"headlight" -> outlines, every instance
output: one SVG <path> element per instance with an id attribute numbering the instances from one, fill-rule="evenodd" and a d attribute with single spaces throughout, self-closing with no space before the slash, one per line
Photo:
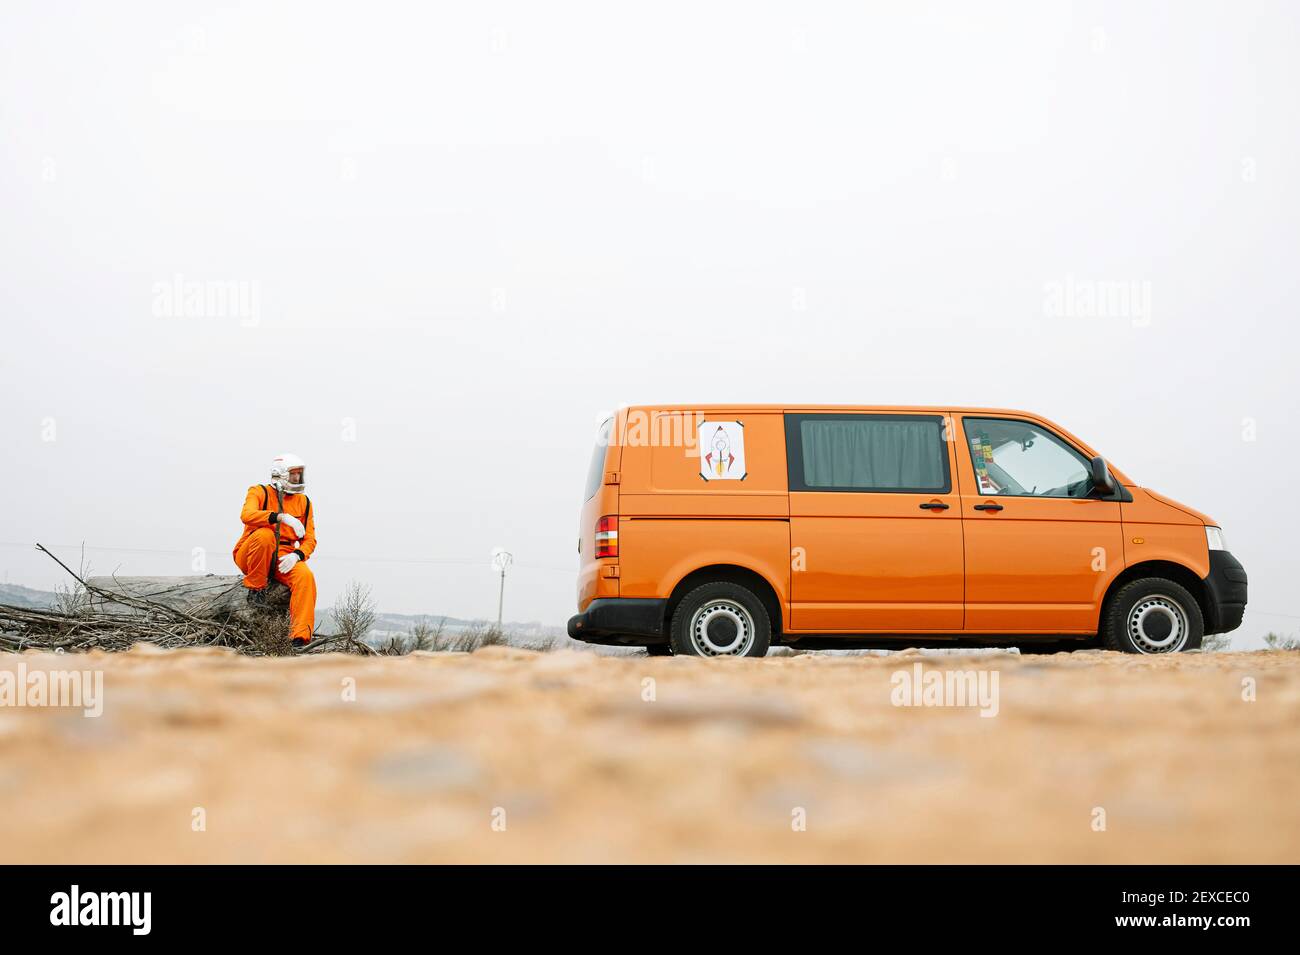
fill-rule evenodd
<path id="1" fill-rule="evenodd" d="M 1208 525 L 1205 528 L 1208 547 L 1210 551 L 1227 551 L 1225 539 L 1223 532 L 1220 527 Z"/>

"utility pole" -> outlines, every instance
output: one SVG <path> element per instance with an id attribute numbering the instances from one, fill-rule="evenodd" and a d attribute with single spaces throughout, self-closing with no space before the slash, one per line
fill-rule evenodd
<path id="1" fill-rule="evenodd" d="M 497 630 L 501 631 L 503 623 L 503 607 L 506 570 L 512 561 L 512 554 L 500 547 L 493 549 L 492 556 L 492 565 L 499 571 L 500 579 L 497 626 Z"/>

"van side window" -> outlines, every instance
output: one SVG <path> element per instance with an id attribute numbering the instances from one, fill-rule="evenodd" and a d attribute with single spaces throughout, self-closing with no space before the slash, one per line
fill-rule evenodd
<path id="1" fill-rule="evenodd" d="M 963 423 L 968 447 L 978 483 L 978 493 L 987 496 L 1027 496 L 1087 498 L 1092 490 L 1088 461 L 1078 452 L 1052 433 L 1028 422 L 1009 419 L 965 418 Z"/>
<path id="2" fill-rule="evenodd" d="M 591 499 L 603 483 L 604 475 L 604 467 L 614 418 L 604 420 L 599 429 L 597 440 L 590 462 L 584 492 L 584 502 Z"/>
<path id="3" fill-rule="evenodd" d="M 786 414 L 787 455 L 790 491 L 892 492 L 897 493 L 948 493 L 951 489 L 948 452 L 943 437 L 942 415 Z"/>

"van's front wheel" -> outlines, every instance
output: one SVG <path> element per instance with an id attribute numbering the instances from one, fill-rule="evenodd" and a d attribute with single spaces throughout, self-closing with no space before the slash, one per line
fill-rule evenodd
<path id="1" fill-rule="evenodd" d="M 1184 587 L 1170 580 L 1159 578 L 1144 578 L 1125 584 L 1110 600 L 1102 627 L 1103 645 L 1108 649 L 1132 653 L 1156 654 L 1195 650 L 1201 647 L 1204 635 L 1203 617 L 1197 601 Z"/>
<path id="2" fill-rule="evenodd" d="M 702 585 L 693 589 L 682 598 L 673 615 L 670 626 L 670 638 L 674 654 L 710 657 L 727 656 L 761 657 L 766 655 L 771 639 L 771 625 L 769 616 L 762 602 L 753 592 L 741 585 L 727 582 L 716 582 Z"/>

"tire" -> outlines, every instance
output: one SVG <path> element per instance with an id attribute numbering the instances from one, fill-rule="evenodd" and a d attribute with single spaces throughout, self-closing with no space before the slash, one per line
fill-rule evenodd
<path id="1" fill-rule="evenodd" d="M 680 601 L 673 614 L 670 625 L 670 641 L 674 655 L 711 657 L 720 656 L 762 657 L 766 655 L 771 639 L 771 624 L 769 615 L 763 603 L 753 591 L 741 585 L 728 582 L 717 582 L 701 585 L 688 592 Z"/>
<path id="2" fill-rule="evenodd" d="M 1161 578 L 1142 578 L 1123 585 L 1107 603 L 1101 628 L 1103 646 L 1107 649 L 1130 653 L 1151 654 L 1200 650 L 1204 635 L 1204 621 L 1198 602 L 1184 587 L 1170 580 Z"/>
<path id="3" fill-rule="evenodd" d="M 672 649 L 670 645 L 666 643 L 660 644 L 653 644 L 646 647 L 647 654 L 652 657 L 667 656 L 672 656 Z"/>

